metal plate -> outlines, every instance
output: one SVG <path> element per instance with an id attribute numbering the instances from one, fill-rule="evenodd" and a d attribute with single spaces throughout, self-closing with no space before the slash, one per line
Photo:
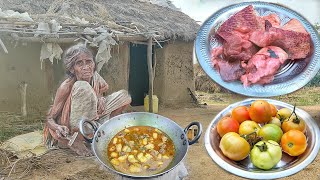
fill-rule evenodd
<path id="1" fill-rule="evenodd" d="M 263 2 L 246 2 L 229 6 L 218 11 L 207 19 L 200 28 L 195 43 L 195 50 L 196 58 L 207 75 L 214 81 L 225 88 L 232 91 L 243 95 L 255 97 L 268 97 L 281 95 L 293 92 L 303 87 L 316 75 L 320 68 L 320 42 L 318 33 L 310 23 L 301 15 L 294 11 L 282 6 L 275 4 Z M 264 85 L 252 85 L 248 87 L 244 87 L 240 81 L 228 82 L 223 81 L 217 71 L 212 67 L 210 59 L 210 50 L 221 45 L 219 41 L 215 37 L 215 32 L 220 26 L 226 20 L 231 16 L 249 5 L 252 5 L 258 14 L 263 16 L 272 13 L 276 13 L 281 18 L 281 26 L 290 20 L 290 19 L 295 18 L 301 22 L 309 33 L 311 37 L 311 55 L 303 60 L 290 61 L 282 66 L 275 76 L 275 79 L 271 83 Z"/>
<path id="2" fill-rule="evenodd" d="M 317 155 L 319 151 L 320 145 L 320 132 L 318 126 L 309 114 L 302 110 L 296 107 L 296 114 L 300 117 L 305 121 L 306 125 L 306 133 L 308 145 L 306 151 L 301 155 L 297 157 L 292 157 L 283 152 L 281 161 L 272 169 L 267 171 L 256 168 L 250 161 L 249 157 L 241 161 L 233 161 L 224 156 L 221 151 L 219 147 L 220 138 L 216 130 L 216 125 L 219 120 L 223 117 L 231 113 L 232 109 L 236 107 L 241 105 L 248 106 L 257 99 L 246 99 L 246 100 L 233 104 L 229 106 L 220 112 L 213 120 L 206 131 L 205 138 L 205 146 L 209 154 L 213 160 L 221 167 L 227 171 L 242 177 L 253 179 L 270 179 L 279 178 L 291 175 L 298 172 L 303 169 L 314 160 Z M 274 100 L 268 99 L 263 99 L 274 105 L 279 109 L 285 107 L 293 110 L 293 106 L 286 103 Z"/>

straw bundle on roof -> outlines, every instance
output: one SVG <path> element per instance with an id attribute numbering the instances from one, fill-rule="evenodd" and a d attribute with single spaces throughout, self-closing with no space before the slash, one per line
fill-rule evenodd
<path id="1" fill-rule="evenodd" d="M 105 24 L 109 25 L 113 23 L 122 26 L 132 29 L 134 29 L 142 34 L 150 33 L 158 35 L 164 39 L 168 38 L 177 39 L 181 39 L 186 41 L 190 41 L 194 40 L 199 27 L 199 26 L 195 21 L 185 14 L 179 11 L 166 7 L 159 6 L 148 2 L 141 2 L 141 0 L 93 0 L 89 1 L 83 0 L 43 0 L 39 1 L 35 0 L 2 0 L 0 3 L 1 10 L 12 10 L 20 12 L 28 12 L 35 21 L 36 22 L 46 21 L 48 22 L 53 19 L 57 20 L 60 23 L 74 23 L 75 18 L 95 24 Z M 124 29 L 119 29 L 117 30 L 121 31 Z M 114 29 L 116 26 L 110 28 Z"/>

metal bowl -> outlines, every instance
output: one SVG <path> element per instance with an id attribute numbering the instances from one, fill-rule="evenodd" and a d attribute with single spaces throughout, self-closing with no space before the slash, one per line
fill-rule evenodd
<path id="1" fill-rule="evenodd" d="M 303 16 L 288 8 L 275 4 L 263 2 L 247 2 L 243 3 L 240 3 L 226 7 L 216 12 L 205 21 L 200 28 L 197 34 L 197 37 L 195 43 L 195 57 L 207 75 L 214 81 L 225 88 L 229 90 L 243 95 L 255 97 L 268 97 L 281 95 L 293 92 L 299 89 L 308 83 L 317 73 L 320 69 L 320 41 L 318 33 L 314 28 Z M 282 66 L 275 76 L 274 80 L 270 83 L 265 85 L 252 85 L 249 87 L 244 87 L 240 81 L 226 82 L 222 80 L 219 73 L 212 67 L 210 59 L 210 50 L 215 47 L 221 46 L 221 42 L 216 38 L 215 33 L 222 23 L 228 19 L 228 18 L 249 5 L 253 5 L 254 8 L 259 15 L 267 15 L 271 13 L 275 13 L 279 15 L 282 25 L 289 21 L 290 19 L 294 18 L 298 19 L 309 33 L 311 38 L 311 54 L 306 58 L 301 60 L 289 61 Z"/>
<path id="2" fill-rule="evenodd" d="M 282 158 L 278 164 L 274 168 L 270 170 L 263 170 L 255 167 L 250 161 L 249 157 L 241 161 L 235 161 L 231 160 L 224 156 L 222 152 L 219 147 L 220 138 L 216 130 L 216 125 L 221 118 L 227 115 L 231 114 L 232 109 L 238 106 L 248 106 L 257 99 L 246 99 L 246 100 L 232 104 L 220 112 L 213 120 L 206 131 L 205 138 L 205 146 L 211 158 L 221 167 L 227 171 L 239 176 L 252 179 L 270 179 L 279 178 L 291 175 L 296 173 L 303 169 L 314 160 L 318 153 L 320 146 L 320 133 L 318 125 L 316 123 L 308 113 L 296 107 L 296 114 L 300 117 L 305 121 L 306 125 L 306 129 L 307 143 L 308 143 L 306 151 L 298 157 L 292 157 L 283 152 Z M 293 106 L 286 103 L 274 100 L 268 99 L 263 99 L 274 105 L 279 109 L 285 107 L 293 110 Z"/>
<path id="3" fill-rule="evenodd" d="M 96 157 L 100 162 L 103 165 L 112 171 L 122 176 L 137 179 L 143 179 L 147 178 L 158 177 L 167 173 L 176 168 L 183 160 L 186 156 L 188 150 L 191 145 L 198 141 L 202 133 L 202 125 L 198 122 L 192 122 L 184 129 L 170 119 L 160 115 L 146 112 L 133 112 L 131 113 L 127 113 L 116 116 L 104 122 L 101 126 L 97 127 L 89 120 L 84 119 L 80 121 L 80 131 L 83 135 L 87 133 L 84 132 L 84 127 L 87 123 L 92 126 L 95 132 L 94 137 L 90 139 L 86 137 L 89 142 L 92 142 L 92 149 Z M 174 144 L 175 148 L 175 152 L 174 157 L 172 161 L 165 170 L 151 175 L 131 174 L 122 172 L 115 169 L 112 164 L 106 156 L 106 147 L 115 135 L 124 129 L 133 126 L 148 126 L 156 128 L 167 134 Z M 197 126 L 198 131 L 194 138 L 190 140 L 188 139 L 186 134 L 192 126 Z"/>

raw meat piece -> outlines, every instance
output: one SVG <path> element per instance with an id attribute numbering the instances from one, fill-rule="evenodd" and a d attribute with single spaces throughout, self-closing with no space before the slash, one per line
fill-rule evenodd
<path id="1" fill-rule="evenodd" d="M 258 51 L 254 45 L 249 41 L 244 39 L 237 35 L 232 35 L 225 41 L 224 42 L 224 54 L 228 61 L 247 61 Z"/>
<path id="2" fill-rule="evenodd" d="M 224 48 L 225 46 L 224 54 L 227 59 L 231 61 L 239 60 L 238 61 L 244 60 L 248 61 L 257 51 L 253 44 L 248 41 L 251 32 L 257 30 L 262 30 L 264 29 L 255 13 L 252 5 L 250 5 L 240 11 L 232 16 L 221 25 L 217 32 L 218 35 L 222 37 L 225 41 L 224 42 Z"/>
<path id="3" fill-rule="evenodd" d="M 228 39 L 233 33 L 234 35 L 234 31 L 238 31 L 242 33 L 247 33 L 251 31 L 259 30 L 263 30 L 264 26 L 259 22 L 252 5 L 250 5 L 238 12 L 232 16 L 221 25 L 217 32 L 217 34 L 223 38 L 224 39 Z"/>
<path id="4" fill-rule="evenodd" d="M 211 59 L 213 67 L 218 71 L 221 77 L 224 81 L 234 81 L 240 79 L 241 75 L 245 74 L 244 73 L 244 69 L 241 66 L 240 61 L 238 61 L 230 62 L 223 59 L 222 58 L 223 51 L 223 47 L 220 47 L 212 49 L 211 54 Z"/>
<path id="5" fill-rule="evenodd" d="M 244 75 L 242 75 L 240 79 L 245 87 L 250 85 L 253 84 L 263 84 L 270 83 L 274 79 L 274 75 L 285 61 L 288 57 L 287 53 L 285 51 L 278 47 L 273 46 L 270 46 L 263 48 L 258 52 L 249 60 L 248 64 L 242 62 L 242 66 L 245 70 L 246 71 Z"/>
<path id="6" fill-rule="evenodd" d="M 265 47 L 269 45 L 273 42 L 279 39 L 283 39 L 284 37 L 284 35 L 283 34 L 272 31 L 253 31 L 249 39 L 251 42 L 260 47 Z"/>
<path id="7" fill-rule="evenodd" d="M 297 32 L 290 30 L 286 30 L 278 28 L 271 27 L 268 32 L 274 32 L 280 34 L 282 34 L 284 38 L 279 39 L 271 43 L 270 45 L 275 46 L 281 47 L 283 49 L 287 52 L 289 57 L 288 58 L 292 60 L 297 59 L 305 58 L 309 55 L 311 47 L 311 40 L 310 35 L 305 33 Z"/>
<path id="8" fill-rule="evenodd" d="M 256 45 L 260 47 L 265 47 L 269 45 L 276 40 L 285 38 L 283 37 L 285 36 L 281 33 L 278 33 L 273 31 L 269 31 L 269 30 L 272 26 L 272 25 L 267 19 L 265 23 L 266 27 L 266 30 L 258 30 L 251 33 L 249 40 Z"/>
<path id="9" fill-rule="evenodd" d="M 292 19 L 285 24 L 282 28 L 282 29 L 287 30 L 291 30 L 297 32 L 308 34 L 308 33 L 305 29 L 303 25 L 298 20 L 293 18 L 294 19 Z"/>
<path id="10" fill-rule="evenodd" d="M 273 27 L 280 27 L 281 20 L 280 19 L 278 15 L 274 13 L 268 15 L 266 16 L 262 16 L 258 18 L 260 18 L 260 22 L 262 25 L 262 27 L 265 27 L 265 22 L 268 21 L 271 25 Z"/>
<path id="11" fill-rule="evenodd" d="M 311 41 L 310 36 L 305 30 L 301 23 L 296 20 L 290 20 L 286 25 L 281 28 L 272 27 L 268 28 L 264 31 L 260 30 L 252 32 L 250 36 L 249 40 L 255 44 L 260 47 L 265 47 L 271 45 L 280 47 L 285 50 L 288 54 L 291 60 L 304 58 L 308 56 L 310 52 L 311 45 Z"/>
<path id="12" fill-rule="evenodd" d="M 311 40 L 310 36 L 301 23 L 297 19 L 292 19 L 282 27 L 279 25 L 281 24 L 279 16 L 273 13 L 266 16 L 256 16 L 253 6 L 249 5 L 240 11 L 236 13 L 223 23 L 217 31 L 217 35 L 222 38 L 223 47 L 214 48 L 211 53 L 211 59 L 213 67 L 217 70 L 224 81 L 230 81 L 241 80 L 245 87 L 254 84 L 266 84 L 272 82 L 275 74 L 287 58 L 288 59 L 299 59 L 307 57 L 309 55 L 311 47 Z"/>

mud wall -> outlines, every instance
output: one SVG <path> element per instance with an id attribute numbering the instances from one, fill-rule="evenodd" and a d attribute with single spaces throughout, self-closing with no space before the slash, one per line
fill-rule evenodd
<path id="1" fill-rule="evenodd" d="M 167 43 L 161 50 L 160 48 L 156 49 L 156 57 L 157 61 L 155 77 L 154 84 L 154 93 L 159 97 L 159 102 L 163 105 L 175 105 L 183 103 L 191 103 L 192 101 L 191 97 L 187 89 L 188 87 L 193 91 L 195 87 L 194 82 L 194 76 L 192 56 L 193 42 L 189 42 L 175 41 Z"/>
<path id="2" fill-rule="evenodd" d="M 45 70 L 41 70 L 40 65 L 40 51 L 41 47 L 39 43 L 29 43 L 22 45 L 21 44 L 15 47 L 13 46 L 15 45 L 8 42 L 4 42 L 9 52 L 8 54 L 5 54 L 1 48 L 0 55 L 0 111 L 20 112 L 21 104 L 21 97 L 19 89 L 21 83 L 27 83 L 27 92 L 26 96 L 27 108 L 27 112 L 37 112 L 42 111 L 47 108 L 49 103 L 51 102 L 51 98 L 48 93 L 49 92 L 47 82 L 46 74 Z"/>
<path id="3" fill-rule="evenodd" d="M 40 55 L 41 43 L 26 43 L 22 45 L 15 46 L 5 41 L 9 54 L 5 54 L 2 50 L 0 54 L 0 111 L 16 112 L 20 112 L 21 104 L 21 98 L 19 89 L 19 85 L 23 82 L 27 83 L 27 109 L 28 113 L 45 113 L 53 101 L 56 91 L 60 84 L 65 78 L 65 71 L 62 60 L 53 64 L 47 60 L 43 65 L 41 70 Z M 187 86 L 194 91 L 194 81 L 193 72 L 192 53 L 193 43 L 188 43 L 176 41 L 167 43 L 163 49 L 155 49 L 157 62 L 156 69 L 156 75 L 154 83 L 154 92 L 159 98 L 160 103 L 164 105 L 170 105 L 180 103 L 187 103 L 192 102 L 191 98 L 187 90 Z M 130 52 L 128 43 L 123 43 L 118 46 L 114 46 L 111 51 L 112 57 L 106 65 L 105 64 L 100 73 L 109 85 L 109 93 L 123 89 L 128 89 L 129 69 L 129 62 Z M 71 44 L 65 44 L 61 46 L 64 50 Z"/>
<path id="4" fill-rule="evenodd" d="M 21 98 L 19 89 L 19 85 L 23 82 L 27 83 L 27 94 L 26 98 L 27 104 L 27 113 L 39 113 L 44 114 L 49 108 L 52 103 L 57 89 L 61 83 L 66 78 L 65 71 L 62 60 L 53 64 L 49 61 L 45 61 L 41 70 L 40 56 L 41 44 L 39 43 L 24 43 L 24 45 L 20 44 L 16 47 L 12 44 L 8 42 L 4 42 L 9 52 L 7 55 L 1 49 L 0 54 L 0 111 L 17 112 L 21 112 Z M 128 44 L 125 43 L 118 46 L 114 46 L 111 51 L 112 58 L 109 61 L 102 69 L 100 73 L 105 79 L 109 85 L 109 94 L 120 89 L 128 89 L 128 73 L 129 51 Z M 71 44 L 64 44 L 60 47 L 65 50 L 67 48 L 71 46 Z"/>
<path id="5" fill-rule="evenodd" d="M 122 89 L 128 90 L 129 66 L 129 59 L 130 55 L 129 44 L 127 43 L 122 43 L 122 44 L 114 46 L 111 51 L 112 56 L 109 61 L 108 64 L 105 64 L 100 73 L 101 75 L 106 81 L 109 85 L 109 90 L 108 94 L 119 90 Z"/>

